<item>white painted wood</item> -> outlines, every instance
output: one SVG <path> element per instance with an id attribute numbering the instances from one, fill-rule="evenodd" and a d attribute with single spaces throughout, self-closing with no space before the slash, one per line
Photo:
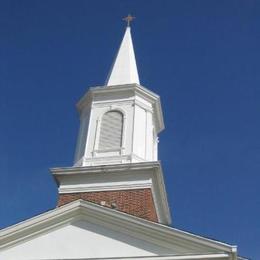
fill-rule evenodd
<path id="1" fill-rule="evenodd" d="M 0 258 L 7 260 L 17 260 L 56 259 L 91 258 L 120 257 L 147 256 L 166 254 L 170 252 L 168 250 L 121 233 L 113 231 L 103 227 L 83 221 L 78 221 L 74 223 L 37 237 L 9 249 L 0 252 Z"/>
<path id="2" fill-rule="evenodd" d="M 141 158 L 147 159 L 145 151 L 146 151 L 146 134 L 147 130 L 146 113 L 145 109 L 144 109 L 137 105 L 134 106 L 135 112 L 134 124 L 133 135 L 133 153 L 140 157 Z M 158 158 L 155 158 L 155 162 L 157 159 Z"/>
<path id="3" fill-rule="evenodd" d="M 127 27 L 122 41 L 120 47 L 113 65 L 106 86 L 117 85 L 130 84 L 133 83 L 140 84 L 139 79 L 136 62 L 134 51 L 130 29 L 130 27 Z"/>
<path id="4" fill-rule="evenodd" d="M 153 132 L 154 130 L 153 117 L 152 112 L 148 111 L 146 111 L 146 148 L 145 153 L 147 160 L 155 160 L 158 158 L 157 154 L 157 150 L 155 153 L 154 150 L 154 143 L 158 142 L 156 140 L 157 135 L 156 137 Z"/>
<path id="5" fill-rule="evenodd" d="M 80 122 L 80 127 L 78 135 L 76 150 L 75 157 L 75 161 L 77 161 L 81 159 L 84 155 L 85 150 L 86 146 L 88 133 L 88 129 L 90 117 L 90 111 L 89 107 L 86 107 L 80 119 L 81 123 Z"/>
<path id="6" fill-rule="evenodd" d="M 168 256 L 177 257 L 172 259 L 200 259 L 195 257 L 201 254 L 201 259 L 236 259 L 236 247 L 201 237 L 176 229 L 145 220 L 114 210 L 91 203 L 79 200 L 43 214 L 0 231 L 0 259 L 11 260 L 18 260 L 63 259 L 116 258 Z"/>
<path id="7" fill-rule="evenodd" d="M 127 85 L 102 88 L 91 88 L 87 94 L 82 98 L 78 104 L 78 108 L 81 116 L 80 126 L 80 130 L 76 152 L 74 166 L 86 166 L 138 162 L 153 161 L 157 161 L 158 157 L 155 147 L 158 133 L 163 129 L 163 120 L 159 97 L 155 94 L 141 86 L 133 84 L 134 85 Z M 106 148 L 99 145 L 101 139 L 104 138 L 104 130 L 102 133 L 102 119 L 106 114 L 112 112 L 122 113 L 123 119 L 122 144 L 121 147 L 112 147 L 113 139 L 112 133 L 106 132 L 111 138 L 107 137 L 105 138 L 111 145 Z"/>

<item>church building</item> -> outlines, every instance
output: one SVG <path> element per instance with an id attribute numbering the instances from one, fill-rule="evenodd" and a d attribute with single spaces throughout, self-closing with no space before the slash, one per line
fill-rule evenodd
<path id="1" fill-rule="evenodd" d="M 161 164 L 158 160 L 158 135 L 164 128 L 163 115 L 159 95 L 151 91 L 140 84 L 131 34 L 131 29 L 129 24 L 133 17 L 129 16 L 125 18 L 128 24 L 111 70 L 104 86 L 90 88 L 77 104 L 80 117 L 80 126 L 75 154 L 74 165 L 70 167 L 58 167 L 50 170 L 57 185 L 59 196 L 56 208 L 4 229 L 0 231 L 0 260 L 81 260 L 85 259 L 160 260 L 235 260 L 244 259 L 237 256 L 237 247 L 189 233 L 172 227 L 172 221 L 168 203 Z"/>

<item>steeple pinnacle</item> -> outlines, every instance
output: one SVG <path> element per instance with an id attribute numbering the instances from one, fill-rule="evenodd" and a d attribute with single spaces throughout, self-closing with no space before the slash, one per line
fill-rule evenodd
<path id="1" fill-rule="evenodd" d="M 107 86 L 114 85 L 119 85 L 135 83 L 140 84 L 139 79 L 135 56 L 132 40 L 131 33 L 131 29 L 129 25 L 130 21 L 131 21 L 135 18 L 129 15 L 127 16 L 129 17 L 123 18 L 127 21 L 128 25 L 126 28 L 126 30 L 122 41 L 118 52 L 106 84 Z"/>
<path id="2" fill-rule="evenodd" d="M 130 27 L 130 22 L 131 22 L 136 18 L 134 17 L 130 14 L 128 14 L 128 16 L 123 18 L 123 20 L 127 22 L 127 26 Z"/>

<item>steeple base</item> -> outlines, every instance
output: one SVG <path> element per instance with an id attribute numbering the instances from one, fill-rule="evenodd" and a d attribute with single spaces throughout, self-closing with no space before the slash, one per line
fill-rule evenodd
<path id="1" fill-rule="evenodd" d="M 78 199 L 89 201 L 106 207 L 110 207 L 126 213 L 152 221 L 158 222 L 164 224 L 171 224 L 171 220 L 160 162 L 141 162 L 137 163 L 131 163 L 107 165 L 63 168 L 52 168 L 51 171 L 59 188 L 59 196 L 58 207 Z"/>

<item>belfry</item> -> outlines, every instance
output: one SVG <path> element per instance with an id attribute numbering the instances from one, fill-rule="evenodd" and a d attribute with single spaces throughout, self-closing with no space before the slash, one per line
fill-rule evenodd
<path id="1" fill-rule="evenodd" d="M 239 260 L 236 247 L 217 241 L 199 236 L 171 227 L 172 223 L 165 187 L 161 164 L 158 160 L 158 135 L 164 128 L 163 115 L 159 96 L 140 84 L 131 33 L 130 22 L 135 18 L 129 15 L 125 18 L 127 26 L 119 49 L 106 82 L 103 86 L 91 87 L 77 104 L 80 120 L 80 124 L 73 166 L 52 168 L 51 172 L 57 184 L 58 190 L 58 198 L 57 207 L 49 211 L 0 231 L 0 259 L 11 260 L 56 260 L 60 259 L 81 260 L 85 259 L 134 260 Z"/>

